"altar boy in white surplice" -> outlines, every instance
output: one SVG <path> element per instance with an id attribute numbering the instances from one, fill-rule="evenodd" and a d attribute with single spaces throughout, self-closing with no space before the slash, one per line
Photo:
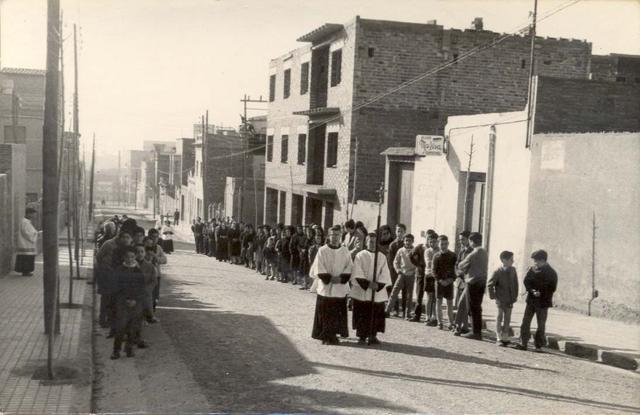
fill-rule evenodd
<path id="1" fill-rule="evenodd" d="M 351 277 L 352 267 L 352 262 L 349 250 L 341 244 L 341 227 L 337 225 L 330 229 L 328 244 L 321 247 L 318 252 L 310 270 L 310 276 L 315 279 L 317 298 L 312 334 L 312 338 L 322 340 L 322 343 L 331 345 L 340 343 L 337 336 L 348 337 L 347 296 L 350 292 L 348 283 Z"/>

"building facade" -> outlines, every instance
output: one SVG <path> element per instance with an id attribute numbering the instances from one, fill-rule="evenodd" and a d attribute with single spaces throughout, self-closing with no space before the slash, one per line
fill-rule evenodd
<path id="1" fill-rule="evenodd" d="M 534 135 L 527 137 L 527 111 L 449 117 L 444 136 L 446 143 L 439 152 L 426 153 L 418 140 L 416 148 L 412 147 L 415 159 L 415 173 L 422 180 L 414 182 L 412 206 L 414 218 L 412 230 L 417 235 L 433 229 L 452 238 L 464 229 L 483 233 L 489 254 L 489 270 L 497 269 L 501 250 L 514 251 L 517 271 L 522 279 L 530 263 L 529 256 L 533 250 L 545 249 L 549 254 L 550 261 L 560 276 L 557 303 L 586 313 L 594 284 L 600 295 L 592 304 L 594 314 L 636 320 L 640 315 L 640 303 L 636 294 L 640 288 L 640 259 L 627 256 L 628 247 L 640 244 L 639 236 L 628 230 L 640 227 L 640 215 L 636 209 L 640 200 L 640 176 L 637 171 L 640 152 L 640 119 L 632 115 L 640 113 L 640 85 L 615 82 L 561 79 L 540 77 L 535 80 Z M 604 105 L 613 105 L 617 111 L 605 110 Z M 469 154 L 472 140 L 475 147 L 470 160 Z"/>
<path id="2" fill-rule="evenodd" d="M 269 67 L 270 104 L 268 112 L 265 199 L 265 220 L 269 223 L 319 223 L 326 227 L 351 217 L 371 222 L 375 216 L 378 189 L 384 180 L 385 160 L 380 154 L 389 147 L 413 145 L 417 134 L 442 134 L 449 115 L 519 110 L 525 107 L 528 87 L 530 38 L 526 36 L 505 36 L 499 33 L 483 30 L 481 20 L 476 19 L 474 28 L 468 30 L 446 29 L 434 23 L 422 24 L 363 19 L 357 17 L 346 24 L 326 24 L 299 38 L 307 45 L 272 60 Z M 547 38 L 537 38 L 536 66 L 538 74 L 587 80 L 590 73 L 591 44 L 583 41 Z M 407 183 L 399 183 L 392 191 L 410 188 L 414 172 L 407 171 L 400 175 Z M 470 55 L 480 45 L 493 45 Z M 407 197 L 400 195 L 397 203 L 407 203 Z M 399 205 L 394 211 L 400 212 L 408 210 Z M 403 218 L 397 217 L 388 219 L 393 223 Z"/>
<path id="3" fill-rule="evenodd" d="M 45 71 L 41 70 L 18 68 L 1 68 L 0 73 L 0 106 L 0 143 L 26 144 L 26 194 L 27 202 L 36 202 L 42 197 L 42 148 L 44 113 Z"/>

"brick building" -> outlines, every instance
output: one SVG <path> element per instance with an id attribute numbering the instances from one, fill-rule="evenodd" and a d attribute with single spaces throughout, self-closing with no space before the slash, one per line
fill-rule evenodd
<path id="1" fill-rule="evenodd" d="M 42 134 L 44 115 L 45 71 L 41 70 L 20 68 L 1 68 L 0 73 L 0 95 L 2 95 L 0 111 L 0 143 L 14 143 L 26 145 L 26 164 L 27 168 L 26 183 L 27 202 L 35 202 L 42 196 Z"/>
<path id="2" fill-rule="evenodd" d="M 640 84 L 640 56 L 636 55 L 620 54 L 611 54 L 607 55 L 593 55 L 591 61 L 591 79 L 596 80 L 621 82 L 622 83 L 631 83 Z"/>
<path id="3" fill-rule="evenodd" d="M 265 199 L 265 220 L 269 223 L 322 223 L 325 227 L 345 220 L 351 211 L 354 218 L 372 222 L 375 215 L 376 192 L 384 178 L 385 160 L 380 154 L 389 147 L 413 145 L 417 134 L 442 134 L 448 115 L 520 110 L 525 107 L 529 70 L 530 36 L 508 36 L 484 30 L 480 18 L 474 21 L 475 27 L 466 30 L 446 29 L 434 23 L 422 24 L 356 18 L 345 24 L 325 24 L 298 39 L 307 45 L 272 60 L 269 67 L 270 104 L 268 112 Z M 580 79 L 588 79 L 590 71 L 591 44 L 583 41 L 537 37 L 536 56 L 537 74 Z M 400 175 L 406 183 L 398 182 L 390 191 L 398 192 L 411 188 L 413 170 L 399 164 L 398 169 L 408 169 Z M 447 68 L 389 94 L 396 87 L 448 63 Z M 494 46 L 468 57 L 464 53 L 494 41 Z M 406 197 L 401 194 L 396 197 L 396 212 L 402 212 Z M 389 218 L 393 223 L 403 218 Z M 355 197 L 356 204 L 347 209 Z"/>
<path id="4" fill-rule="evenodd" d="M 193 172 L 195 164 L 195 139 L 191 138 L 180 138 L 176 140 L 176 155 L 180 156 L 180 165 L 175 173 L 177 177 L 174 180 L 177 204 L 178 204 L 177 208 L 179 211 L 182 219 L 186 219 L 186 200 L 189 196 L 188 188 L 189 182 L 189 175 Z"/>

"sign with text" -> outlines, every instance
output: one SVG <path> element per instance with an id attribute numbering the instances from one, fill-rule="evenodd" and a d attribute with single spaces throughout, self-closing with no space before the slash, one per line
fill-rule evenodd
<path id="1" fill-rule="evenodd" d="M 424 135 L 417 135 L 416 137 L 415 154 L 420 156 L 433 155 L 442 155 L 444 152 L 444 136 Z"/>

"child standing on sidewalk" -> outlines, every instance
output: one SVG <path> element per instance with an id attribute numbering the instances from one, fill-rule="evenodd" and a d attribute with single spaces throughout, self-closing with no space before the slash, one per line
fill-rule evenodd
<path id="1" fill-rule="evenodd" d="M 511 314 L 513 305 L 517 300 L 518 292 L 518 280 L 517 273 L 513 265 L 513 253 L 508 251 L 503 251 L 500 255 L 500 259 L 502 266 L 495 270 L 487 285 L 490 298 L 495 300 L 498 310 L 496 322 L 496 334 L 497 338 L 496 343 L 498 346 L 505 347 L 510 343 L 511 328 L 510 327 Z"/>

